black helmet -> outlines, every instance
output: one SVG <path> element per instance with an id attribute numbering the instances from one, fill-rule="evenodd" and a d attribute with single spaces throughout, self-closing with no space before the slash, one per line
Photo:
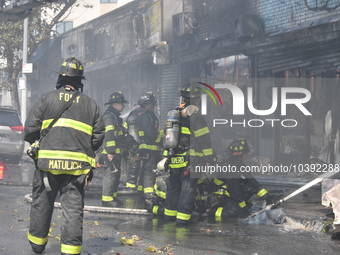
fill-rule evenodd
<path id="1" fill-rule="evenodd" d="M 152 104 L 156 105 L 157 103 L 157 99 L 155 95 L 151 92 L 145 92 L 147 93 L 142 93 L 140 96 L 139 101 L 138 99 L 138 104 L 143 107 L 144 106 L 147 104 Z"/>
<path id="2" fill-rule="evenodd" d="M 243 139 L 234 139 L 227 148 L 226 151 L 227 157 L 239 156 L 242 155 L 251 151 L 251 147 L 248 143 L 246 139 L 242 138 Z"/>
<path id="3" fill-rule="evenodd" d="M 76 77 L 81 77 L 82 79 L 86 79 L 85 78 L 83 75 L 84 69 L 82 63 L 74 57 L 69 57 L 71 58 L 67 58 L 61 65 L 60 69 L 59 74 L 63 76 Z"/>
<path id="4" fill-rule="evenodd" d="M 199 88 L 197 86 L 193 86 L 193 84 L 189 82 L 190 83 L 186 83 L 180 90 L 180 95 L 185 98 L 197 98 L 201 96 L 201 92 Z"/>
<path id="5" fill-rule="evenodd" d="M 125 99 L 123 93 L 120 91 L 112 93 L 109 97 L 109 101 L 106 103 L 105 102 L 105 106 L 107 104 L 120 103 L 128 103 Z"/>

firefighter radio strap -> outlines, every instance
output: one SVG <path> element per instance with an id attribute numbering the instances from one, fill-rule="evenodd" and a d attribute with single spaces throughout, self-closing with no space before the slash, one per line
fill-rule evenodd
<path id="1" fill-rule="evenodd" d="M 36 158 L 38 150 L 39 150 L 41 140 L 45 137 L 53 125 L 54 125 L 64 112 L 64 111 L 70 107 L 73 102 L 73 100 L 81 93 L 78 91 L 76 91 L 70 99 L 63 107 L 59 113 L 53 120 L 46 129 L 43 130 L 40 135 L 40 138 L 30 145 L 30 146 L 27 150 L 27 155 L 33 159 L 35 159 Z"/>

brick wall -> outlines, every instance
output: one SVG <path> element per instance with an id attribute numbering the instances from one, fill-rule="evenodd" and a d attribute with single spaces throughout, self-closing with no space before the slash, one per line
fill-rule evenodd
<path id="1" fill-rule="evenodd" d="M 279 30 L 301 25 L 304 23 L 318 20 L 327 17 L 340 14 L 340 6 L 336 8 L 340 4 L 340 0 L 327 0 L 329 1 L 321 0 L 247 0 L 250 4 L 251 12 L 258 15 L 263 21 L 265 28 L 265 33 L 270 33 L 275 32 Z M 326 4 L 324 3 L 329 2 Z"/>

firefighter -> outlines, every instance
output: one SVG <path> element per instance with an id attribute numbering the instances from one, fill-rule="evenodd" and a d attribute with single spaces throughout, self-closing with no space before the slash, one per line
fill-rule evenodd
<path id="1" fill-rule="evenodd" d="M 125 126 L 127 130 L 126 142 L 129 152 L 128 160 L 127 177 L 127 181 L 125 185 L 127 190 L 136 191 L 134 190 L 142 191 L 143 186 L 142 179 L 140 175 L 141 160 L 138 156 L 138 147 L 140 143 L 137 128 L 137 116 L 144 110 L 140 105 L 136 105 L 138 106 L 130 112 L 126 120 Z M 139 185 L 137 183 L 139 177 Z"/>
<path id="2" fill-rule="evenodd" d="M 45 94 L 34 104 L 27 117 L 25 125 L 25 140 L 31 144 L 40 138 L 41 133 L 46 134 L 40 142 L 40 148 L 35 158 L 36 169 L 34 175 L 28 239 L 34 252 L 40 254 L 44 252 L 48 237 L 55 199 L 59 191 L 61 206 L 63 213 L 63 221 L 61 231 L 61 254 L 81 254 L 82 247 L 84 194 L 84 189 L 87 179 L 95 165 L 95 152 L 101 145 L 104 138 L 105 127 L 100 110 L 95 101 L 84 94 L 80 93 L 51 128 L 45 130 L 56 116 L 61 113 L 61 109 L 78 90 L 82 91 L 83 67 L 80 61 L 73 57 L 66 59 L 61 65 L 58 79 L 55 90 Z"/>
<path id="3" fill-rule="evenodd" d="M 144 181 L 143 186 L 143 190 L 145 199 L 152 197 L 154 193 L 154 186 L 156 175 L 153 170 L 155 170 L 160 157 L 160 149 L 161 135 L 159 131 L 159 122 L 154 112 L 157 102 L 156 96 L 151 92 L 141 93 L 138 103 L 143 110 L 138 114 L 137 119 L 137 129 L 140 142 L 138 149 L 138 153 L 141 160 L 141 173 L 143 176 Z"/>
<path id="4" fill-rule="evenodd" d="M 124 150 L 125 128 L 123 125 L 123 120 L 120 115 L 124 108 L 126 101 L 122 92 L 118 91 L 110 95 L 109 100 L 105 105 L 109 105 L 107 109 L 103 114 L 103 117 L 105 125 L 105 130 L 104 149 L 102 154 L 106 156 L 105 161 L 106 168 L 104 172 L 102 190 L 102 207 L 116 207 L 122 203 L 117 199 L 117 194 L 121 173 L 121 163 L 122 157 Z"/>
<path id="5" fill-rule="evenodd" d="M 251 207 L 252 207 L 251 199 L 255 194 L 268 204 L 273 204 L 273 199 L 267 190 L 261 186 L 251 173 L 247 172 L 241 172 L 240 170 L 241 166 L 246 166 L 244 161 L 251 150 L 251 148 L 246 139 L 241 139 L 234 139 L 226 149 L 225 157 L 222 161 L 222 165 L 230 165 L 236 167 L 236 171 L 228 174 L 225 178 L 215 178 L 212 183 L 214 187 L 213 190 L 213 195 L 208 198 L 209 207 L 207 211 L 209 215 L 215 215 L 216 219 L 220 219 L 223 215 L 243 218 L 249 216 Z"/>
<path id="6" fill-rule="evenodd" d="M 200 98 L 200 93 L 198 89 L 190 87 L 190 82 L 180 92 L 183 104 L 177 110 L 179 113 L 179 123 L 180 131 L 178 137 L 170 133 L 171 130 L 165 130 L 165 136 L 164 145 L 169 142 L 170 146 L 165 146 L 164 155 L 168 158 L 167 161 L 170 171 L 169 183 L 165 205 L 164 216 L 166 220 L 175 221 L 179 223 L 190 223 L 191 215 L 195 208 L 195 201 L 198 178 L 191 178 L 190 170 L 196 165 L 200 165 L 211 164 L 215 159 L 214 153 L 211 145 L 210 132 L 205 120 L 199 112 Z M 175 148 L 171 148 L 174 143 L 170 141 L 174 138 L 179 140 Z M 168 113 L 169 119 L 175 119 L 174 113 Z M 175 123 L 166 123 L 170 127 L 176 127 Z"/>

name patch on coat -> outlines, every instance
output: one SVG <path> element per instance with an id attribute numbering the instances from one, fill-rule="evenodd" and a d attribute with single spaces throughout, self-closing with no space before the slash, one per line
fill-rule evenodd
<path id="1" fill-rule="evenodd" d="M 73 170 L 82 169 L 82 163 L 80 162 L 64 160 L 49 160 L 49 161 L 48 165 L 49 169 L 69 170 Z"/>

